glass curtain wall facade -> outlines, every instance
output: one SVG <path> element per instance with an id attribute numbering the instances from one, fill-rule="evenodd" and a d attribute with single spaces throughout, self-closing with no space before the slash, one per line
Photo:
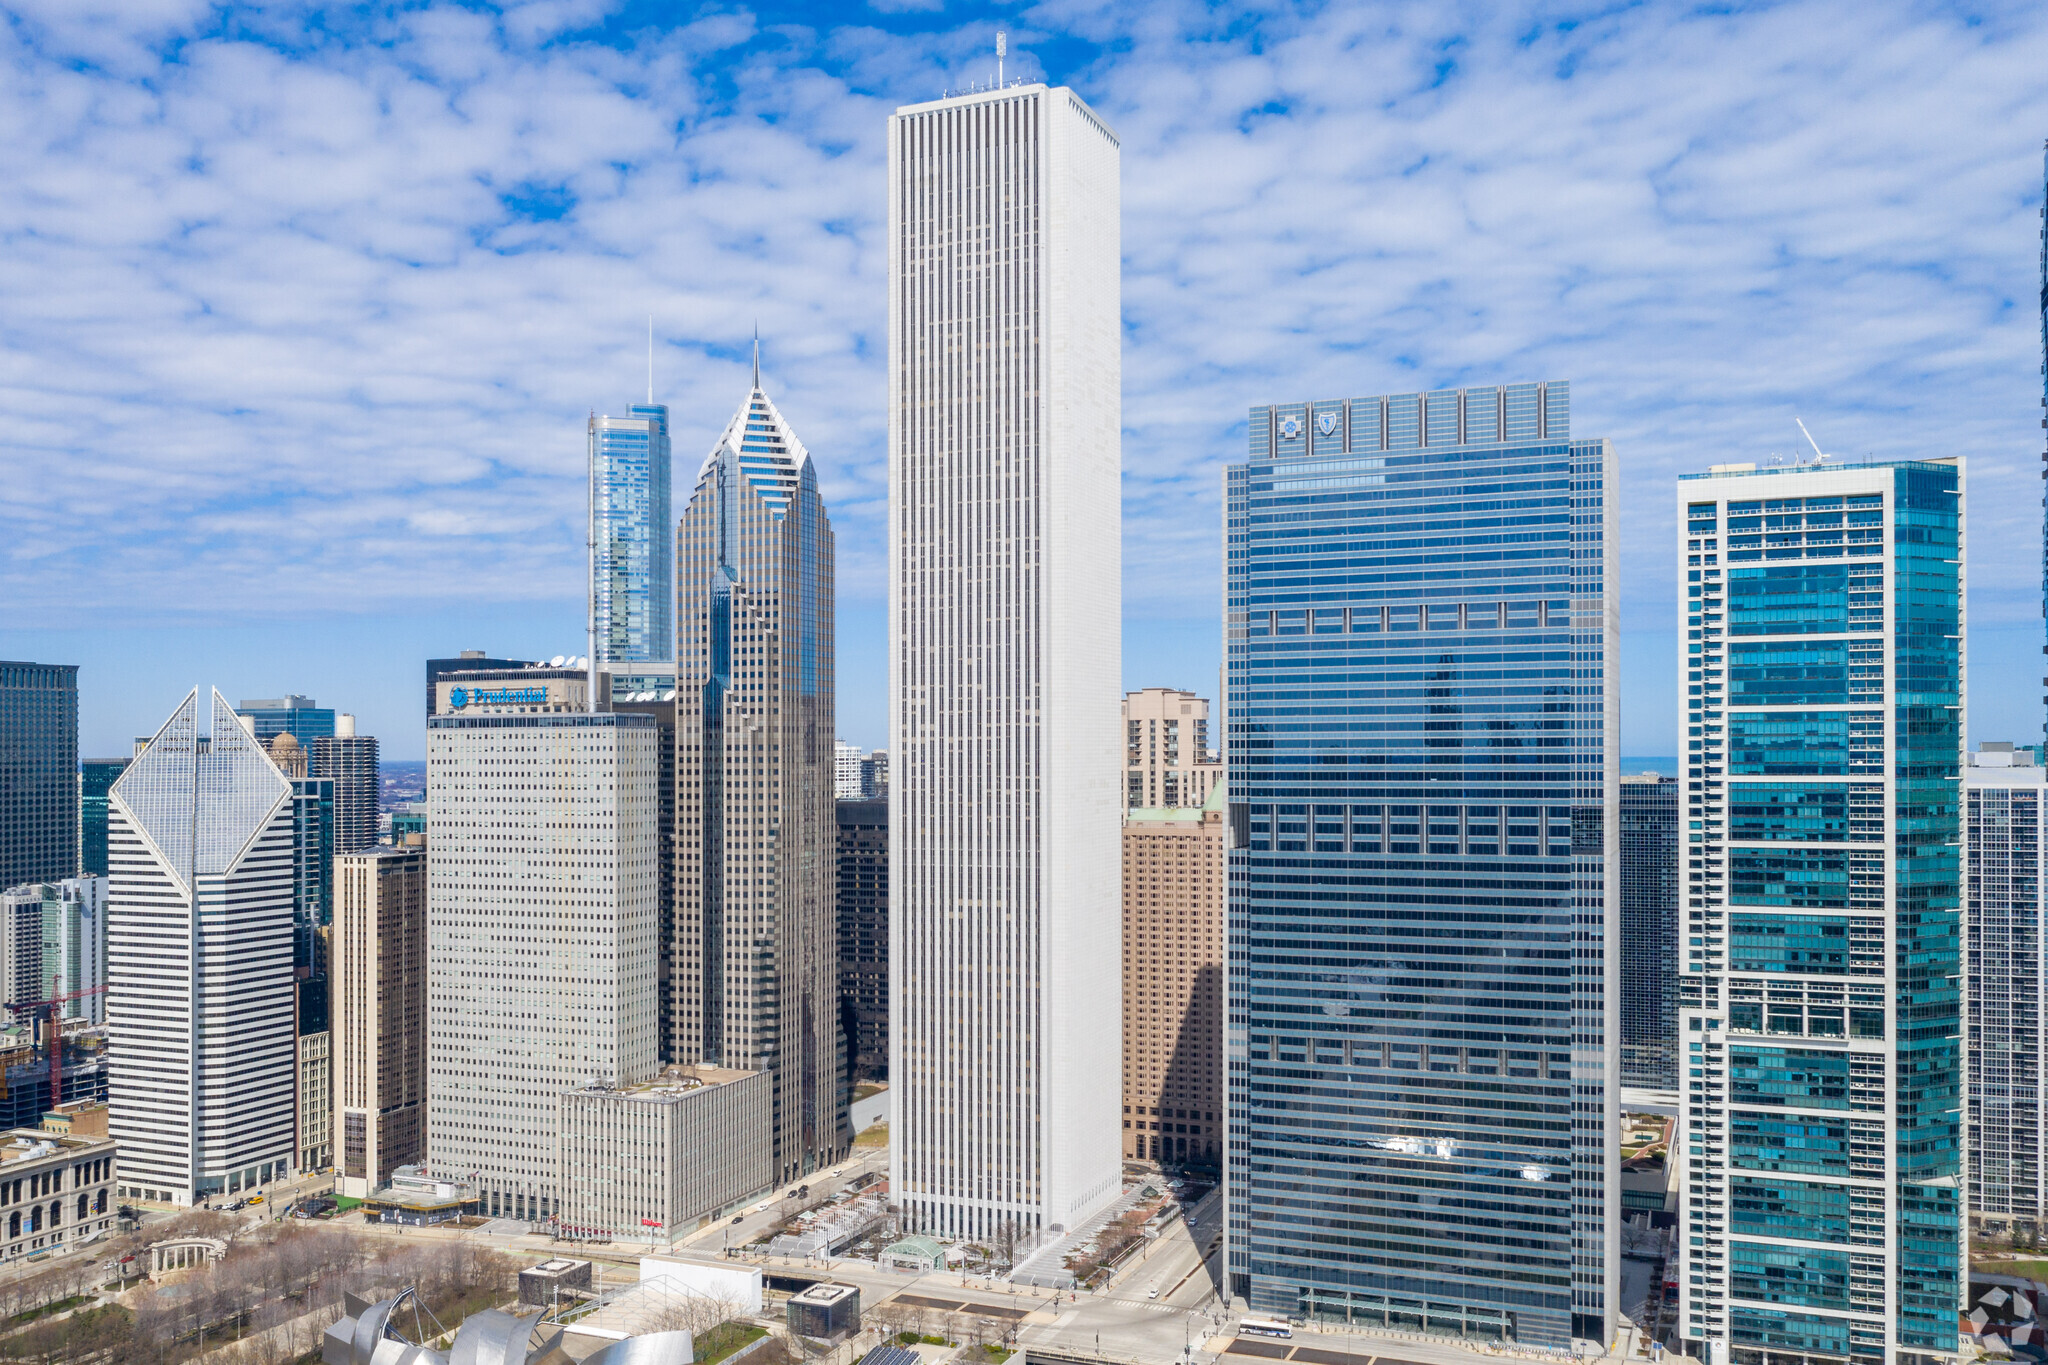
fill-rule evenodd
<path id="1" fill-rule="evenodd" d="M 1953 460 L 1847 466 L 1727 467 L 1679 482 L 1678 511 L 1685 679 L 1686 929 L 1680 995 L 1685 1068 L 1681 1297 L 1687 1343 L 1699 1355 L 1757 1365 L 1949 1361 L 1957 1349 L 1961 1160 L 1959 820 L 1963 683 L 1962 466 Z"/>
<path id="2" fill-rule="evenodd" d="M 588 426 L 591 469 L 592 583 L 596 662 L 601 665 L 671 660 L 675 644 L 673 621 L 674 559 L 670 536 L 671 520 L 669 414 L 666 405 L 631 405 L 625 418 L 591 416 Z"/>
<path id="3" fill-rule="evenodd" d="M 1673 778 L 1649 774 L 1623 776 L 1620 781 L 1619 882 L 1621 1083 L 1668 1092 L 1677 1088 L 1676 999 L 1679 881 L 1679 783 Z"/>
<path id="4" fill-rule="evenodd" d="M 2029 750 L 2006 743 L 1985 743 L 1965 771 L 1967 883 L 1968 1089 L 1969 1216 L 1987 1232 L 2012 1231 L 2030 1240 L 2039 1237 L 2048 1194 L 2043 1185 L 2042 1065 L 2048 1051 L 2043 1022 L 2048 1019 L 2048 973 L 2044 973 L 2044 914 L 2041 863 L 2048 826 L 2048 777 Z"/>
<path id="5" fill-rule="evenodd" d="M 772 1073 L 774 1171 L 779 1181 L 810 1173 L 838 1159 L 847 1144 L 840 1028 L 834 797 L 834 540 L 812 459 L 766 393 L 756 386 L 739 408 L 704 463 L 676 533 L 679 564 L 676 755 L 675 922 L 669 1009 L 672 1053 L 681 1060 Z"/>
<path id="6" fill-rule="evenodd" d="M 1229 1291 L 1258 1311 L 1554 1347 L 1611 1336 L 1616 1277 L 1612 911 L 1616 707 L 1607 671 L 1616 645 L 1608 443 L 1570 439 L 1567 385 L 1553 382 L 1253 408 L 1250 462 L 1228 470 L 1226 627 L 1230 820 L 1227 1001 Z"/>
<path id="7" fill-rule="evenodd" d="M 63 880 L 79 871 L 78 666 L 0 661 L 0 888 Z"/>
<path id="8" fill-rule="evenodd" d="M 128 764 L 129 758 L 83 760 L 80 766 L 80 793 L 79 824 L 80 870 L 85 875 L 106 875 L 108 871 L 108 797 L 112 787 Z"/>

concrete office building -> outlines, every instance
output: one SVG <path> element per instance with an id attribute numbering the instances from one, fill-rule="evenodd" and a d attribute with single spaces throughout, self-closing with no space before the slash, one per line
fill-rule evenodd
<path id="1" fill-rule="evenodd" d="M 908 1227 L 981 1239 L 1013 1227 L 1027 1240 L 1084 1222 L 1120 1192 L 1120 1087 L 1101 1050 L 1120 1025 L 1117 748 L 1121 661 L 1119 147 L 1116 137 L 1072 90 L 1024 84 L 900 108 L 889 126 L 891 788 L 892 1179 Z"/>
<path id="2" fill-rule="evenodd" d="M 1618 1014 L 1622 1084 L 1665 1092 L 1678 1090 L 1677 993 L 1679 922 L 1679 782 L 1673 778 L 1650 773 L 1619 778 L 1619 879 L 1620 991 Z"/>
<path id="3" fill-rule="evenodd" d="M 336 732 L 336 713 L 334 709 L 320 707 L 313 698 L 292 694 L 280 698 L 264 699 L 244 699 L 236 710 L 254 736 L 266 746 L 279 734 L 289 734 L 302 746 L 308 746 L 316 738 L 331 736 Z"/>
<path id="4" fill-rule="evenodd" d="M 442 680 L 438 711 L 428 722 L 429 807 L 433 843 L 428 865 L 428 1163 L 435 1170 L 471 1174 L 490 1215 L 534 1221 L 556 1212 L 557 1097 L 590 1081 L 630 1086 L 656 1071 L 657 727 L 649 716 L 583 711 L 584 679 L 571 675 L 535 685 L 502 686 Z"/>
<path id="5" fill-rule="evenodd" d="M 651 402 L 630 406 L 626 418 L 592 415 L 588 422 L 591 535 L 591 595 L 594 629 L 593 657 L 600 666 L 671 660 L 674 656 L 674 562 L 671 539 L 671 468 L 668 408 Z"/>
<path id="6" fill-rule="evenodd" d="M 297 1038 L 297 1089 L 295 1118 L 296 1166 L 299 1171 L 321 1171 L 333 1164 L 332 1060 L 331 1031 L 301 1031 Z"/>
<path id="7" fill-rule="evenodd" d="M 79 846 L 80 850 L 79 871 L 84 875 L 106 876 L 107 872 L 107 794 L 130 760 L 126 757 L 110 759 L 85 759 L 80 766 Z"/>
<path id="8" fill-rule="evenodd" d="M 561 1235 L 573 1239 L 638 1242 L 664 1247 L 770 1189 L 776 1181 L 770 1132 L 773 1106 L 772 1083 L 767 1074 L 713 1066 L 672 1066 L 641 1084 L 626 1086 L 595 1085 L 569 1090 L 560 1097 Z"/>
<path id="9" fill-rule="evenodd" d="M 26 1006 L 46 998 L 43 965 L 43 904 L 40 884 L 9 889 L 0 895 L 0 989 L 6 992 L 3 1005 L 24 1007 L 4 1011 L 10 1021 L 35 1019 L 39 1012 Z"/>
<path id="10" fill-rule="evenodd" d="M 1209 702 L 1193 693 L 1167 688 L 1149 688 L 1127 694 L 1123 701 L 1124 728 L 1121 777 L 1126 808 L 1200 808 L 1207 802 L 1211 788 L 1222 780 L 1222 762 L 1210 747 Z"/>
<path id="11" fill-rule="evenodd" d="M 1677 483 L 1685 728 L 1686 922 L 1678 1036 L 1685 1051 L 1679 1280 L 1685 1342 L 1719 1361 L 1932 1363 L 1956 1357 L 1963 1226 L 1959 855 L 1963 717 L 1963 470 L 1956 460 L 1850 465 L 1724 466 Z"/>
<path id="12" fill-rule="evenodd" d="M 0 660 L 0 887 L 59 881 L 80 871 L 77 666 Z"/>
<path id="13" fill-rule="evenodd" d="M 2048 1052 L 2048 971 L 2041 860 L 2048 846 L 2048 776 L 2030 749 L 1986 742 L 1971 756 L 1964 772 L 1965 855 L 1969 871 L 1967 899 L 1968 1105 L 1968 1215 L 1982 1230 L 2039 1238 L 2048 1212 L 2048 1130 L 2043 1123 L 2043 1064 Z"/>
<path id="14" fill-rule="evenodd" d="M 334 819 L 333 850 L 336 854 L 352 852 L 378 843 L 381 790 L 381 773 L 378 739 L 356 733 L 355 716 L 344 713 L 336 718 L 335 735 L 313 739 L 308 746 L 308 776 L 333 782 Z"/>
<path id="15" fill-rule="evenodd" d="M 1213 785 L 1203 808 L 1130 809 L 1123 823 L 1123 1156 L 1174 1165 L 1220 1167 L 1224 1136 L 1223 985 L 1227 829 L 1223 784 Z"/>
<path id="16" fill-rule="evenodd" d="M 840 1017 L 843 1053 L 850 1063 L 849 1074 L 857 1078 L 887 1078 L 889 1061 L 889 812 L 887 799 L 837 802 L 837 902 Z"/>
<path id="17" fill-rule="evenodd" d="M 839 1049 L 838 964 L 835 909 L 833 536 L 809 454 L 760 385 L 757 354 L 753 388 L 706 459 L 678 527 L 678 695 L 693 699 L 677 729 L 677 861 L 673 1055 L 680 1060 L 770 1073 L 773 1096 L 773 1147 L 778 1180 L 828 1166 L 844 1151 L 846 1091 Z"/>
<path id="18" fill-rule="evenodd" d="M 295 1069 L 292 788 L 217 691 L 211 693 L 210 736 L 201 733 L 201 697 L 196 689 L 187 695 L 115 784 L 109 798 L 108 1003 L 110 1135 L 119 1143 L 119 1182 L 123 1197 L 187 1205 L 215 1194 L 245 1191 L 290 1174 L 294 1164 Z"/>
<path id="19" fill-rule="evenodd" d="M 387 1182 L 396 1168 L 420 1164 L 426 1154 L 428 997 L 427 851 L 423 846 L 364 849 L 336 858 L 336 911 L 332 934 L 333 1150 L 340 1193 L 360 1199 Z"/>
<path id="20" fill-rule="evenodd" d="M 38 1128 L 18 1128 L 0 1133 L 0 1250 L 0 1266 L 47 1258 L 90 1240 L 104 1239 L 111 1230 L 117 1214 L 111 1188 L 116 1172 L 116 1144 L 104 1135 L 65 1135 Z"/>
<path id="21" fill-rule="evenodd" d="M 1567 385 L 1553 381 L 1253 408 L 1248 462 L 1227 470 L 1228 801 L 1243 844 L 1230 852 L 1228 1290 L 1258 1310 L 1553 1347 L 1610 1339 L 1618 1311 L 1618 1201 L 1615 870 L 1616 728 L 1613 504 L 1604 496 L 1616 458 L 1606 441 L 1571 436 Z"/>

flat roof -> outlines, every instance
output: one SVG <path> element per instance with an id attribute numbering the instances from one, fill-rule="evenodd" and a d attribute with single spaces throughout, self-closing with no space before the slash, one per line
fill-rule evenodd
<path id="1" fill-rule="evenodd" d="M 644 1082 L 620 1087 L 597 1085 L 577 1088 L 569 1093 L 578 1094 L 610 1095 L 657 1100 L 677 1099 L 692 1092 L 714 1088 L 762 1074 L 756 1071 L 707 1065 L 674 1064 L 664 1068 L 658 1075 Z"/>

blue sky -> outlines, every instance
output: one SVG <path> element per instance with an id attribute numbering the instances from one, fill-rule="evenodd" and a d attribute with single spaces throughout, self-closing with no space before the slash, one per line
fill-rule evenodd
<path id="1" fill-rule="evenodd" d="M 1011 31 L 1010 73 L 1074 85 L 1118 129 L 1124 149 L 1126 680 L 1215 690 L 1219 468 L 1239 456 L 1251 404 L 1521 379 L 1572 379 L 1575 432 L 1615 440 L 1623 506 L 1623 751 L 1672 752 L 1672 476 L 1711 464 L 1801 451 L 1796 414 L 1839 456 L 1968 455 L 1972 732 L 2031 740 L 2041 725 L 2039 213 L 2048 107 L 2048 13 L 2039 4 L 1091 4 L 670 5 L 551 0 L 521 5 L 216 6 L 192 0 L 0 0 L 0 577 L 0 656 L 81 663 L 84 748 L 120 752 L 198 681 L 243 697 L 297 690 L 359 714 L 395 758 L 421 755 L 419 661 L 464 647 L 545 655 L 581 648 L 583 419 L 642 395 L 645 317 L 655 316 L 657 397 L 671 404 L 682 485 L 744 394 L 746 340 L 760 323 L 767 384 L 816 457 L 839 537 L 841 732 L 867 746 L 884 742 L 884 121 L 889 109 L 989 75 L 994 29 Z"/>

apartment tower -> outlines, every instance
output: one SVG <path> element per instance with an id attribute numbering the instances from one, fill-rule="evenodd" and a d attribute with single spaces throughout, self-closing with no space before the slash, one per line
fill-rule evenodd
<path id="1" fill-rule="evenodd" d="M 428 730 L 429 816 L 433 852 L 428 861 L 428 1159 L 435 1169 L 467 1175 L 479 1186 L 487 1214 L 531 1221 L 556 1213 L 557 1110 L 560 1093 L 576 1086 L 634 1084 L 657 1067 L 658 730 L 652 716 L 587 711 L 583 676 L 566 674 L 532 686 L 486 688 L 446 679 Z"/>
<path id="2" fill-rule="evenodd" d="M 292 927 L 294 894 L 292 788 L 217 691 L 211 693 L 210 735 L 201 733 L 201 697 L 196 689 L 183 700 L 113 786 L 109 799 L 108 995 L 110 1135 L 118 1141 L 121 1197 L 188 1205 L 213 1195 L 253 1189 L 290 1173 L 294 1164 L 295 1058 Z"/>
<path id="3" fill-rule="evenodd" d="M 1119 1080 L 1103 1044 L 1119 1029 L 1118 786 L 1109 758 L 1120 742 L 1120 156 L 1116 137 L 1071 89 L 1022 84 L 900 108 L 889 122 L 891 803 L 892 1189 L 910 1226 L 952 1236 L 1033 1238 L 1078 1225 L 1119 1194 Z"/>
<path id="4" fill-rule="evenodd" d="M 1776 1365 L 1927 1365 L 1956 1357 L 1963 1215 L 1959 840 L 1964 688 L 1963 468 L 1955 459 L 1852 465 L 1723 466 L 1677 483 L 1684 678 L 1685 926 L 1678 1030 L 1686 1079 L 1681 1160 L 1680 1292 L 1685 1342 L 1716 1360 L 1768 1359 Z"/>
<path id="5" fill-rule="evenodd" d="M 1220 758 L 1210 749 L 1209 701 L 1190 692 L 1167 688 L 1149 688 L 1127 694 L 1123 701 L 1123 743 L 1121 783 L 1127 808 L 1200 808 L 1207 802 L 1211 789 L 1223 779 Z"/>
<path id="6" fill-rule="evenodd" d="M 358 734 L 354 715 L 343 713 L 336 717 L 334 735 L 307 740 L 309 777 L 333 781 L 334 820 L 332 844 L 335 854 L 354 852 L 378 843 L 380 834 L 381 776 L 379 745 L 377 738 Z"/>
<path id="7" fill-rule="evenodd" d="M 333 1060 L 332 1145 L 340 1193 L 359 1199 L 387 1181 L 396 1166 L 419 1164 L 426 1156 L 428 1000 L 427 852 L 423 845 L 366 849 L 337 857 L 332 971 L 331 1046 Z"/>
<path id="8" fill-rule="evenodd" d="M 587 423 L 591 474 L 591 578 L 594 660 L 601 665 L 667 661 L 673 657 L 674 562 L 669 538 L 671 465 L 668 408 L 650 403 L 630 406 L 626 417 L 592 416 Z"/>
<path id="9" fill-rule="evenodd" d="M 757 354 L 753 387 L 704 462 L 677 531 L 677 694 L 676 767 L 677 813 L 672 1051 L 680 1061 L 771 1073 L 775 1179 L 789 1180 L 831 1163 L 845 1150 L 845 1090 L 840 1055 L 835 908 L 833 536 L 809 453 L 761 387 Z"/>
<path id="10" fill-rule="evenodd" d="M 2043 1060 L 2048 1058 L 2048 963 L 2044 961 L 2044 906 L 2041 862 L 2048 840 L 2048 774 L 2036 760 L 2036 750 L 1986 741 L 1964 771 L 1966 856 L 1968 868 L 1967 929 L 1968 1095 L 1968 1216 L 1984 1232 L 2013 1231 L 2030 1242 L 2039 1238 L 2048 1207 L 2048 1129 L 2042 1121 Z"/>
<path id="11" fill-rule="evenodd" d="M 1122 830 L 1123 960 L 1123 1156 L 1181 1166 L 1220 1167 L 1223 1147 L 1223 965 L 1227 831 L 1223 784 L 1218 782 L 1201 808 L 1135 808 L 1126 813 Z"/>
<path id="12" fill-rule="evenodd" d="M 1554 1347 L 1612 1340 L 1618 1277 L 1615 1025 L 1615 737 L 1612 452 L 1606 440 L 1572 438 L 1567 385 L 1553 381 L 1253 408 L 1248 462 L 1227 470 L 1226 646 L 1230 807 L 1228 1289 L 1258 1310 Z"/>

